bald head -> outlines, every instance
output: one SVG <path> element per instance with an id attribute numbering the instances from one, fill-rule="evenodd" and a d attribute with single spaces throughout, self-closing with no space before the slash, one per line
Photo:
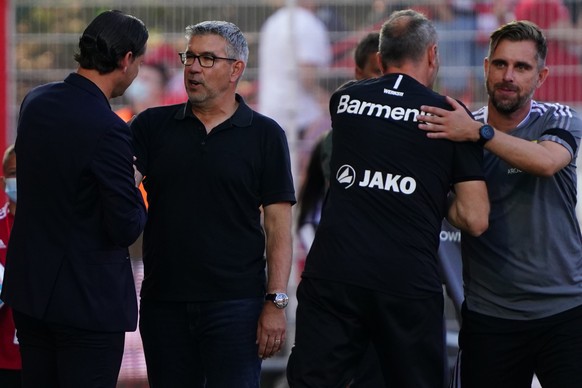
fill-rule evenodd
<path id="1" fill-rule="evenodd" d="M 437 40 L 437 33 L 431 21 L 421 13 L 410 9 L 393 12 L 383 25 L 380 34 L 380 43 L 379 45 L 381 60 L 384 67 L 391 66 L 401 66 L 404 61 L 408 61 L 417 62 L 421 60 L 429 47 L 436 44 Z"/>

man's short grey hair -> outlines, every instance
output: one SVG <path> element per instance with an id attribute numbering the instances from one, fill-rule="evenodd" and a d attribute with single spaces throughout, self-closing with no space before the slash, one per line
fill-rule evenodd
<path id="1" fill-rule="evenodd" d="M 226 53 L 227 57 L 240 60 L 246 63 L 248 62 L 249 50 L 247 41 L 238 26 L 230 22 L 222 21 L 205 21 L 192 25 L 186 26 L 186 38 L 189 39 L 194 36 L 211 34 L 218 35 L 224 38 L 227 42 L 226 49 Z"/>
<path id="2" fill-rule="evenodd" d="M 427 48 L 437 43 L 437 32 L 431 21 L 423 14 L 411 9 L 394 11 L 384 23 L 380 32 L 380 41 L 379 50 L 382 62 L 385 67 L 388 65 L 400 65 L 407 60 L 411 60 L 414 62 L 421 60 Z"/>

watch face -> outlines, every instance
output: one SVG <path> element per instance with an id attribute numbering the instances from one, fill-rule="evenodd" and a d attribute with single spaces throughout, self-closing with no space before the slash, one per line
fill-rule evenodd
<path id="1" fill-rule="evenodd" d="M 281 308 L 283 308 L 287 306 L 288 302 L 288 297 L 286 294 L 282 293 L 277 293 L 275 297 L 274 304 L 275 302 L 276 307 Z"/>
<path id="2" fill-rule="evenodd" d="M 486 140 L 490 140 L 494 135 L 494 128 L 488 125 L 485 125 L 481 127 L 480 132 L 481 137 Z"/>

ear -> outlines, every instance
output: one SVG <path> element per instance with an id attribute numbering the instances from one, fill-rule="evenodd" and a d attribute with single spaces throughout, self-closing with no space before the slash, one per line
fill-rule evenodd
<path id="1" fill-rule="evenodd" d="M 232 67 L 231 75 L 231 79 L 233 82 L 237 82 L 241 78 L 244 71 L 246 67 L 246 65 L 243 61 L 239 60 L 238 60 L 236 61 L 235 61 Z"/>
<path id="2" fill-rule="evenodd" d="M 127 70 L 127 68 L 135 59 L 132 52 L 130 51 L 125 54 L 125 56 L 120 60 L 119 65 L 119 67 L 123 70 L 124 74 Z"/>
<path id="3" fill-rule="evenodd" d="M 538 74 L 538 78 L 536 88 L 538 88 L 542 86 L 550 72 L 549 68 L 546 65 Z"/>
<path id="4" fill-rule="evenodd" d="M 428 58 L 429 66 L 432 67 L 438 66 L 438 49 L 436 43 L 428 48 Z"/>
<path id="5" fill-rule="evenodd" d="M 380 52 L 378 52 L 376 53 L 377 61 L 378 65 L 379 63 L 379 67 L 384 75 L 385 71 L 386 73 L 387 68 L 384 64 L 382 60 L 382 56 L 381 56 Z"/>

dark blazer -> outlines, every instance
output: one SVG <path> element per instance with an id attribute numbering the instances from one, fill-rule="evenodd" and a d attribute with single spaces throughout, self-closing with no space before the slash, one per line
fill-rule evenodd
<path id="1" fill-rule="evenodd" d="M 21 108 L 16 141 L 18 206 L 9 244 L 5 277 L 1 298 L 16 311 L 44 321 L 63 324 L 83 329 L 103 331 L 134 331 L 137 324 L 137 307 L 136 292 L 127 247 L 137 239 L 145 224 L 146 212 L 142 197 L 134 182 L 131 134 L 126 123 L 112 111 L 108 100 L 96 85 L 80 75 L 72 73 L 62 82 L 47 84 L 32 90 L 24 99 Z"/>

